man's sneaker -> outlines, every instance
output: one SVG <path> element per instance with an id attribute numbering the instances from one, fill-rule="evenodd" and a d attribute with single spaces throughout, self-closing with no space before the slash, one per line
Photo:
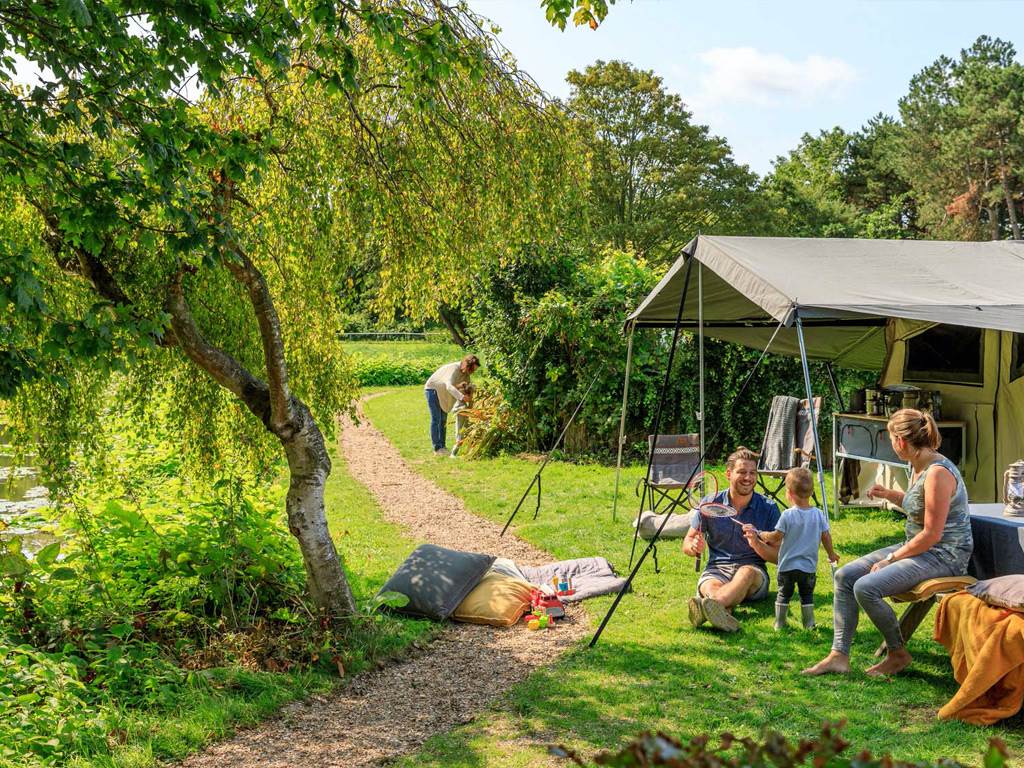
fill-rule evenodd
<path id="1" fill-rule="evenodd" d="M 691 597 L 688 603 L 688 615 L 690 623 L 696 628 L 702 625 L 706 620 L 702 606 L 701 598 L 697 597 Z"/>
<path id="2" fill-rule="evenodd" d="M 436 456 L 446 456 L 449 454 L 448 453 L 447 449 L 443 448 L 439 448 L 434 451 L 434 452 Z"/>
<path id="3" fill-rule="evenodd" d="M 703 615 L 711 625 L 717 629 L 728 632 L 735 632 L 739 630 L 739 623 L 727 610 L 721 603 L 714 599 L 709 597 L 704 597 L 701 604 Z"/>

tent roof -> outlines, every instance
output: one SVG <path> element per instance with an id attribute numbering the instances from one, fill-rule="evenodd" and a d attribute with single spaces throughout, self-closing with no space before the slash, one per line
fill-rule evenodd
<path id="1" fill-rule="evenodd" d="M 703 284 L 705 333 L 710 336 L 762 349 L 778 323 L 789 326 L 799 312 L 811 358 L 833 360 L 852 367 L 878 368 L 886 354 L 883 327 L 888 317 L 1011 331 L 1024 333 L 1024 242 L 973 242 L 700 236 L 689 243 L 683 254 L 627 321 L 638 326 L 671 327 L 675 324 L 684 283 L 686 260 L 691 256 L 702 266 L 691 275 L 681 322 L 685 326 L 696 326 L 698 271 Z M 782 330 L 771 350 L 785 354 L 799 354 L 793 329 Z"/>

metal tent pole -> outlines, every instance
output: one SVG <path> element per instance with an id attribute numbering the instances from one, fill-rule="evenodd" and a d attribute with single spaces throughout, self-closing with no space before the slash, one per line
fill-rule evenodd
<path id="1" fill-rule="evenodd" d="M 599 371 L 590 384 L 566 424 L 546 455 L 542 463 L 505 524 L 498 537 L 503 537 L 535 484 L 537 488 L 537 498 L 534 519 L 538 516 L 541 500 L 541 477 L 555 450 L 561 442 L 573 422 L 585 403 L 591 391 L 602 372 Z"/>
<path id="2" fill-rule="evenodd" d="M 661 523 L 634 566 L 631 559 L 631 570 L 625 582 L 616 595 L 610 607 L 588 645 L 592 649 L 597 643 L 624 596 L 630 588 L 644 561 L 659 541 L 662 531 L 673 514 L 672 507 L 670 506 Z M 766 356 L 777 335 L 784 325 L 780 322 L 758 359 L 748 373 L 735 396 L 736 400 L 740 400 Z M 720 423 L 711 437 L 710 444 L 715 445 L 724 428 L 724 423 Z M 687 487 L 693 480 L 700 466 L 695 466 L 684 484 Z M 698 460 L 697 465 L 701 465 L 705 459 L 705 455 L 701 455 Z M 634 536 L 634 546 L 636 540 Z"/>
<path id="3" fill-rule="evenodd" d="M 818 426 L 814 406 L 806 349 L 801 318 L 797 311 L 796 318 L 796 327 L 802 364 L 805 387 L 809 408 L 809 414 L 812 430 L 819 485 L 822 497 L 822 503 L 827 519 L 831 519 L 829 511 L 823 472 L 823 457 L 821 453 Z"/>
<path id="4" fill-rule="evenodd" d="M 617 520 L 617 506 L 622 462 L 623 446 L 625 438 L 625 427 L 632 359 L 633 341 L 635 326 L 631 325 L 628 339 L 626 364 L 624 381 L 622 405 L 620 417 L 620 426 L 618 440 L 617 459 L 615 481 L 615 489 L 613 501 L 613 521 Z"/>
<path id="5" fill-rule="evenodd" d="M 644 491 L 641 496 L 640 504 L 637 514 L 637 523 L 634 528 L 634 535 L 629 564 L 632 567 L 639 535 L 639 519 L 643 511 L 647 498 L 649 481 L 659 433 L 663 411 L 667 397 L 678 339 L 680 334 L 681 322 L 693 264 L 693 257 L 692 252 L 688 256 L 681 295 L 675 323 L 670 351 L 653 426 L 653 439 L 649 439 L 649 456 L 643 479 L 643 485 Z"/>
<path id="6" fill-rule="evenodd" d="M 703 457 L 705 450 L 705 381 L 704 348 L 703 301 L 702 265 L 699 261 L 697 266 L 698 278 L 698 349 L 699 371 L 699 409 L 698 413 L 700 450 Z M 699 470 L 704 473 L 704 463 L 702 459 Z"/>

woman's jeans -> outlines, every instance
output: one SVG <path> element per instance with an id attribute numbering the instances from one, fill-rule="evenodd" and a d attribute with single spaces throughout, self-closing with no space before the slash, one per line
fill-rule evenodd
<path id="1" fill-rule="evenodd" d="M 446 442 L 446 431 L 447 415 L 440 405 L 437 393 L 432 389 L 425 390 L 426 399 L 431 418 L 430 427 L 430 435 L 434 450 L 444 449 Z"/>
<path id="2" fill-rule="evenodd" d="M 835 574 L 834 595 L 834 633 L 833 650 L 848 655 L 859 618 L 860 606 L 882 634 L 890 651 L 904 646 L 896 613 L 884 598 L 908 591 L 925 579 L 958 575 L 958 571 L 930 551 L 894 562 L 873 573 L 869 572 L 872 566 L 900 547 L 900 543 L 873 552 L 840 568 Z"/>

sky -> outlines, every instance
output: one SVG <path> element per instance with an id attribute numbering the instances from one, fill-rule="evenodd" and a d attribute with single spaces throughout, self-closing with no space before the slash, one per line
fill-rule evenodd
<path id="1" fill-rule="evenodd" d="M 837 126 L 853 132 L 879 112 L 894 115 L 913 75 L 942 55 L 955 56 L 983 34 L 1014 42 L 1019 55 L 1024 47 L 1024 0 L 821 0 L 813 3 L 782 0 L 618 0 L 598 30 L 568 26 L 564 32 L 549 26 L 537 0 L 469 0 L 470 6 L 502 28 L 499 37 L 525 70 L 552 96 L 567 97 L 569 90 L 564 77 L 570 69 L 582 69 L 596 60 L 622 59 L 661 75 L 668 90 L 679 94 L 697 121 L 728 140 L 737 159 L 762 175 L 771 170 L 772 160 L 796 147 L 802 135 Z"/>

